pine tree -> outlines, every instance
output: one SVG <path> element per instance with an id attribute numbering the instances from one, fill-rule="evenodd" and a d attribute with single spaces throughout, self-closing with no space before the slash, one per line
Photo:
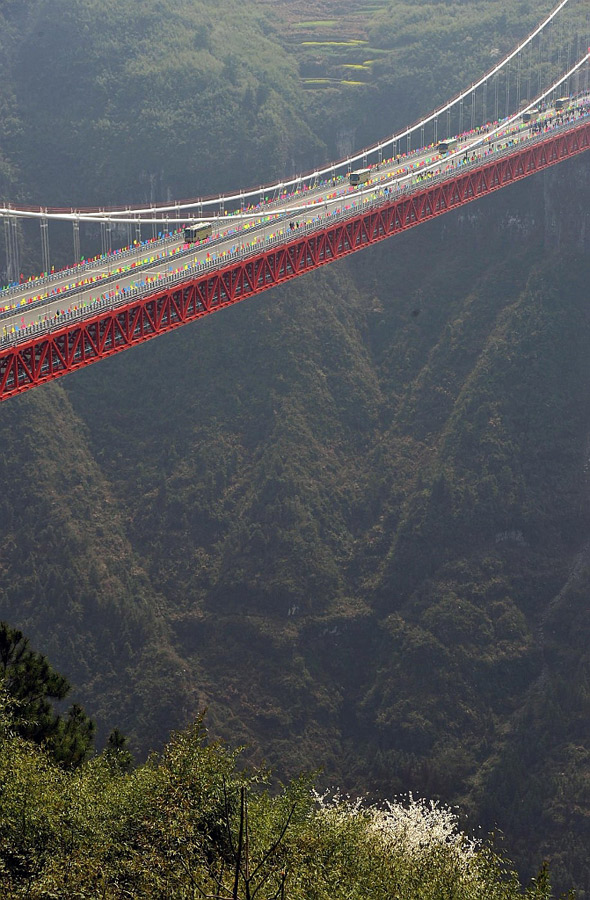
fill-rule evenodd
<path id="1" fill-rule="evenodd" d="M 12 701 L 11 712 L 15 731 L 23 737 L 39 744 L 44 744 L 57 761 L 66 768 L 76 767 L 87 758 L 92 749 L 95 726 L 79 704 L 73 704 L 65 718 L 54 711 L 51 701 L 63 701 L 72 689 L 67 679 L 52 668 L 45 656 L 32 650 L 27 639 L 20 630 L 11 628 L 4 622 L 0 622 L 0 676 L 3 680 L 5 689 Z"/>

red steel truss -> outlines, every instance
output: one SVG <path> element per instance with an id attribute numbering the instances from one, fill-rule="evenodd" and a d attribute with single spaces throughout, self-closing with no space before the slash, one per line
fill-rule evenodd
<path id="1" fill-rule="evenodd" d="M 584 151 L 590 148 L 590 121 L 565 133 L 550 135 L 541 142 L 518 149 L 506 156 L 483 161 L 479 167 L 455 174 L 449 178 L 383 204 L 284 243 L 184 282 L 66 325 L 0 351 L 0 401 L 102 359 L 306 273 L 454 209 Z"/>

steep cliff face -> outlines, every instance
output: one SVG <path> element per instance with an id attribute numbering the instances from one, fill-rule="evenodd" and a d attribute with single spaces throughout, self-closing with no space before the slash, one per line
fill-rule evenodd
<path id="1" fill-rule="evenodd" d="M 590 167 L 584 154 L 574 167 L 559 166 L 548 172 L 544 178 L 544 215 L 546 242 L 547 248 L 582 252 L 590 250 Z"/>
<path id="2" fill-rule="evenodd" d="M 521 850 L 521 860 L 532 861 L 530 836 L 553 859 L 564 885 L 569 881 L 588 891 L 588 871 L 582 846 L 587 825 L 578 801 L 587 794 L 586 756 L 575 749 L 583 738 L 587 688 L 587 617 L 583 598 L 588 596 L 588 465 L 589 406 L 587 225 L 589 193 L 587 159 L 581 158 L 446 219 L 425 248 L 426 235 L 411 237 L 413 256 L 427 262 L 428 274 L 383 258 L 382 285 L 403 286 L 403 300 L 378 322 L 381 357 L 395 403 L 387 442 L 391 448 L 402 436 L 415 463 L 409 487 L 407 469 L 383 496 L 378 528 L 369 536 L 381 549 L 371 606 L 378 614 L 381 635 L 359 707 L 365 728 L 377 745 L 384 784 L 395 771 L 427 792 L 462 792 L 487 827 L 499 826 Z"/>
<path id="3" fill-rule="evenodd" d="M 145 746 L 165 741 L 172 723 L 178 725 L 186 719 L 188 700 L 181 662 L 167 636 L 169 627 L 161 614 L 161 600 L 151 585 L 146 571 L 130 545 L 121 508 L 88 442 L 88 433 L 82 420 L 75 413 L 62 388 L 54 384 L 3 406 L 0 412 L 3 451 L 0 462 L 2 493 L 0 504 L 0 618 L 18 625 L 75 685 L 75 696 L 88 701 L 99 726 L 99 745 L 114 725 L 134 730 L 138 742 Z M 154 694 L 145 703 L 138 699 L 151 683 Z"/>

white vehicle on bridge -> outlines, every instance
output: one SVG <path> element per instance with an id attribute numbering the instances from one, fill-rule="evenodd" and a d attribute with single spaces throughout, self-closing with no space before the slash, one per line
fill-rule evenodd
<path id="1" fill-rule="evenodd" d="M 199 222 L 199 223 L 188 225 L 184 228 L 184 239 L 186 243 L 194 243 L 211 236 L 212 232 L 212 222 Z"/>
<path id="2" fill-rule="evenodd" d="M 354 186 L 361 184 L 367 183 L 371 176 L 371 171 L 368 167 L 354 171 L 350 172 L 349 177 L 349 183 Z"/>
<path id="3" fill-rule="evenodd" d="M 439 142 L 437 146 L 437 150 L 439 154 L 443 155 L 456 149 L 458 145 L 458 138 L 448 138 Z"/>

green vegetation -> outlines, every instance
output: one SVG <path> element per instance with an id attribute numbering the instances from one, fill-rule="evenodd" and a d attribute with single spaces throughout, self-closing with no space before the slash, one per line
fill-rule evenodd
<path id="1" fill-rule="evenodd" d="M 461 900 L 510 900 L 523 897 L 515 875 L 483 844 L 470 840 L 458 830 L 455 816 L 437 805 L 411 801 L 370 808 L 338 797 L 329 799 L 317 797 L 303 778 L 279 790 L 269 791 L 267 772 L 239 770 L 236 754 L 217 744 L 207 744 L 201 720 L 173 737 L 162 753 L 130 773 L 115 748 L 69 772 L 59 768 L 47 752 L 16 735 L 5 697 L 0 698 L 0 887 L 4 898 L 91 897 L 115 898 L 212 897 L 250 900 L 254 897 L 299 900 L 349 900 L 353 898 L 439 900 L 444 895 Z M 546 869 L 542 871 L 525 895 L 530 900 L 549 900 L 552 894 Z"/>
<path id="2" fill-rule="evenodd" d="M 332 86 L 339 83 L 336 79 L 302 79 L 302 86 L 305 88 L 320 88 L 320 89 Z"/>
<path id="3" fill-rule="evenodd" d="M 334 26 L 338 24 L 337 20 L 333 19 L 328 20 L 319 20 L 300 22 L 294 23 L 292 27 L 299 28 L 311 28 L 326 27 L 330 27 Z"/>
<path id="4" fill-rule="evenodd" d="M 342 47 L 355 46 L 361 44 L 365 44 L 368 42 L 359 40 L 339 41 L 331 40 L 333 41 L 305 41 L 301 43 L 301 46 L 327 46 Z"/>

